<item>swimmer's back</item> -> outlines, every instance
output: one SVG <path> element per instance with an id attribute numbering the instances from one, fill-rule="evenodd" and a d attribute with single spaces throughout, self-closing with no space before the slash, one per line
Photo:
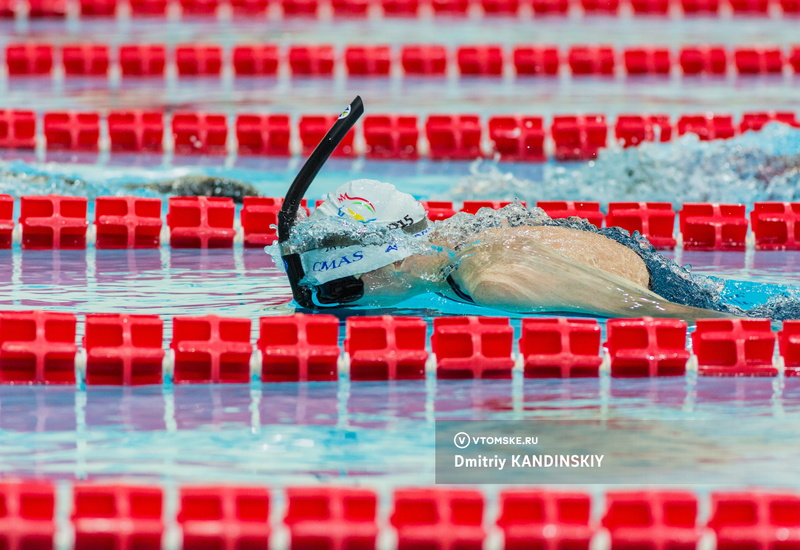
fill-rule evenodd
<path id="1" fill-rule="evenodd" d="M 582 231 L 566 227 L 564 226 L 534 226 L 503 227 L 483 230 L 474 237 L 477 242 L 509 242 L 516 239 L 529 239 L 543 244 L 577 263 L 589 266 L 618 276 L 644 288 L 649 286 L 650 274 L 643 260 L 629 248 L 600 234 Z"/>

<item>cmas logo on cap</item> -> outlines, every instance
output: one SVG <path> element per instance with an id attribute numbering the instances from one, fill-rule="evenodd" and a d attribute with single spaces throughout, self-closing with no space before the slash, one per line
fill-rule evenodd
<path id="1" fill-rule="evenodd" d="M 352 198 L 349 194 L 345 193 L 338 196 L 337 199 L 340 204 L 338 211 L 338 215 L 342 217 L 347 216 L 364 223 L 377 220 L 375 207 L 372 202 L 365 198 L 356 196 Z"/>
<path id="2" fill-rule="evenodd" d="M 351 111 L 351 106 L 348 105 L 343 112 L 339 115 L 338 120 L 346 118 L 350 113 Z"/>

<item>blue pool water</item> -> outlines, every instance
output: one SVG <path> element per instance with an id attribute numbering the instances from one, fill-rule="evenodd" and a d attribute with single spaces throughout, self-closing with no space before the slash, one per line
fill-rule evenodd
<path id="1" fill-rule="evenodd" d="M 384 488 L 433 483 L 435 419 L 566 419 L 609 422 L 619 419 L 652 420 L 654 439 L 643 464 L 656 478 L 660 468 L 672 467 L 675 445 L 658 446 L 675 438 L 674 421 L 692 419 L 719 426 L 714 441 L 681 427 L 680 455 L 686 468 L 712 460 L 719 475 L 708 484 L 800 486 L 796 469 L 800 379 L 719 379 L 689 376 L 672 380 L 612 380 L 607 376 L 589 380 L 523 380 L 519 371 L 511 381 L 435 381 L 372 383 L 351 382 L 345 370 L 335 383 L 174 386 L 170 384 L 140 388 L 80 387 L 0 387 L 0 470 L 7 474 L 56 478 L 135 477 L 182 482 L 223 481 L 269 484 L 275 486 L 336 481 Z M 290 292 L 284 276 L 264 250 L 236 247 L 230 250 L 115 250 L 57 251 L 0 251 L 0 263 L 10 267 L 0 274 L 0 308 L 10 310 L 45 309 L 78 313 L 123 311 L 164 315 L 167 342 L 171 334 L 171 316 L 216 314 L 250 318 L 291 313 Z M 738 279 L 754 305 L 763 300 L 757 285 L 766 282 L 799 285 L 800 252 L 677 252 L 671 253 L 680 264 L 692 264 L 694 272 Z M 453 181 L 441 165 L 419 164 L 378 165 L 377 174 L 415 191 L 446 196 Z M 363 308 L 337 312 L 338 316 L 374 314 L 419 315 L 428 320 L 441 315 L 479 314 L 508 316 L 502 312 L 467 306 L 430 295 L 385 309 Z M 82 175 L 98 195 L 113 190 L 125 169 L 58 165 L 72 175 Z M 315 185 L 316 190 L 371 171 L 373 163 L 334 164 Z M 283 171 L 267 173 L 217 167 L 212 171 L 253 180 L 252 174 L 264 174 L 263 192 L 276 194 L 294 168 L 287 165 Z M 148 181 L 179 173 L 184 169 L 155 168 L 131 173 Z M 468 164 L 450 163 L 449 170 L 469 175 Z M 94 178 L 105 172 L 109 175 L 95 190 Z M 510 316 L 517 332 L 521 315 Z M 631 483 L 648 483 L 648 479 L 633 479 Z"/>
<path id="2" fill-rule="evenodd" d="M 641 454 L 643 471 L 656 474 L 674 466 L 690 471 L 713 465 L 716 474 L 694 487 L 766 485 L 799 488 L 800 379 L 719 379 L 694 376 L 648 380 L 617 379 L 523 380 L 517 371 L 511 381 L 439 381 L 355 383 L 344 373 L 332 383 L 174 386 L 170 383 L 145 388 L 0 386 L 0 476 L 31 476 L 66 480 L 96 478 L 152 480 L 171 488 L 177 483 L 232 482 L 273 486 L 328 483 L 365 485 L 385 491 L 398 486 L 433 484 L 435 419 L 567 419 L 609 424 L 628 419 L 653 423 Z M 734 114 L 760 110 L 800 111 L 797 76 L 700 78 L 627 78 L 479 79 L 406 79 L 395 73 L 390 79 L 293 79 L 284 73 L 275 79 L 175 79 L 129 82 L 118 79 L 10 79 L 0 73 L 0 108 L 105 110 L 128 108 L 225 112 L 279 112 L 293 115 L 336 112 L 359 92 L 369 112 L 416 113 L 422 119 L 430 113 L 535 114 L 605 113 L 611 120 L 620 113 L 665 113 L 672 116 L 711 111 Z M 242 42 L 365 44 L 439 43 L 449 45 L 497 42 L 507 47 L 520 43 L 643 45 L 786 45 L 796 42 L 797 20 L 600 18 L 556 20 L 469 19 L 453 26 L 440 21 L 322 22 L 76 21 L 0 22 L 0 49 L 14 40 L 45 40 L 58 44 L 88 39 L 106 43 L 212 41 L 229 46 Z M 85 251 L 0 251 L 0 310 L 44 309 L 77 313 L 118 312 L 160 314 L 166 319 L 165 342 L 171 337 L 171 316 L 215 314 L 252 318 L 291 313 L 288 284 L 269 256 L 259 249 L 103 251 L 90 247 Z M 752 175 L 730 180 L 731 170 L 705 170 L 698 179 L 694 166 L 663 164 L 646 183 L 607 185 L 608 176 L 634 160 L 612 150 L 591 166 L 523 165 L 485 163 L 331 161 L 308 194 L 313 200 L 351 178 L 368 177 L 389 181 L 418 197 L 459 201 L 471 198 L 625 200 L 716 201 L 798 200 L 792 173 L 777 194 L 753 184 Z M 46 154 L 41 150 L 21 155 L 0 150 L 0 194 L 131 194 L 120 186 L 127 182 L 151 182 L 191 173 L 220 174 L 249 181 L 266 196 L 282 196 L 301 160 L 155 156 L 79 156 Z M 697 273 L 744 280 L 744 300 L 754 305 L 766 299 L 757 284 L 770 282 L 800 287 L 799 252 L 754 252 L 674 252 L 674 259 Z M 384 314 L 434 316 L 461 314 L 508 315 L 426 295 L 390 309 L 354 309 L 337 315 Z M 80 177 L 86 186 L 72 188 L 56 180 L 22 184 L 2 174 L 8 168 L 29 173 Z M 711 432 L 672 423 L 691 418 L 717 427 Z M 638 486 L 651 484 L 652 478 L 644 475 L 629 482 Z M 697 151 L 701 146 L 686 137 L 680 146 Z M 665 186 L 662 178 L 668 168 L 673 177 Z M 521 316 L 510 316 L 517 331 Z M 4 164 L 21 157 L 27 164 Z"/>

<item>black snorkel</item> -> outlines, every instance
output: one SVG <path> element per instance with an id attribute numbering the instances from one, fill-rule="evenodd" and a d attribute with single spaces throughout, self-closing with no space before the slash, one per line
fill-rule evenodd
<path id="1" fill-rule="evenodd" d="M 303 198 L 308 188 L 322 167 L 345 136 L 365 111 L 360 96 L 357 96 L 339 117 L 309 157 L 298 173 L 286 194 L 278 218 L 278 241 L 281 246 L 288 240 Z M 333 307 L 357 300 L 363 296 L 363 284 L 358 278 L 350 276 L 327 282 L 313 287 L 300 285 L 300 281 L 304 278 L 305 274 L 299 254 L 281 254 L 295 301 L 302 307 L 313 309 L 324 307 Z"/>

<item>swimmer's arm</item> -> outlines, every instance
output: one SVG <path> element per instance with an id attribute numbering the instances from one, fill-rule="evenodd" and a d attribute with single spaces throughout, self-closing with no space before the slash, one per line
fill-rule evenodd
<path id="1" fill-rule="evenodd" d="M 610 273 L 575 262 L 545 245 L 528 240 L 524 243 L 508 242 L 471 247 L 465 254 L 454 277 L 461 288 L 481 305 L 513 312 L 578 312 L 610 317 L 675 317 L 689 319 L 729 316 L 718 312 L 675 304 L 632 282 Z"/>

